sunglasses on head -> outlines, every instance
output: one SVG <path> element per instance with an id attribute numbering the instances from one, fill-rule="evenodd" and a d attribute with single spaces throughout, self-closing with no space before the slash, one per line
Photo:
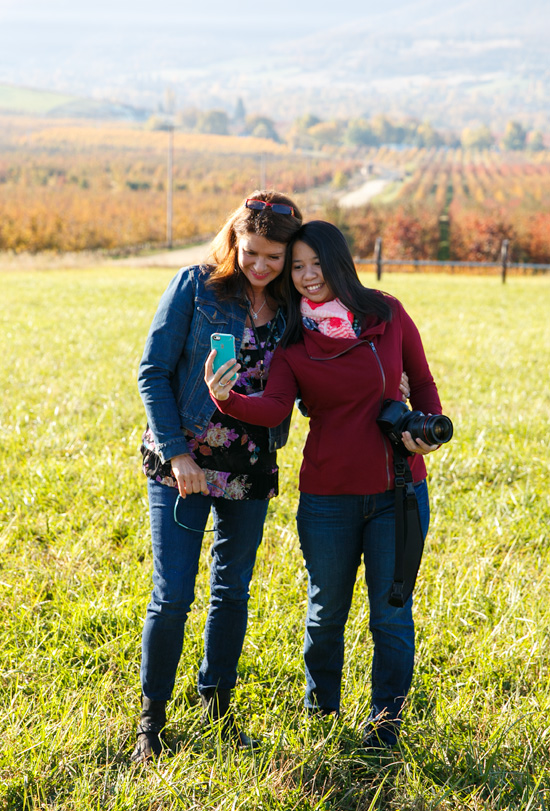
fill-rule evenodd
<path id="1" fill-rule="evenodd" d="M 270 207 L 274 213 L 289 215 L 294 215 L 294 210 L 291 206 L 284 204 L 266 202 L 266 201 L 254 199 L 246 199 L 245 207 L 251 209 L 260 211 Z"/>

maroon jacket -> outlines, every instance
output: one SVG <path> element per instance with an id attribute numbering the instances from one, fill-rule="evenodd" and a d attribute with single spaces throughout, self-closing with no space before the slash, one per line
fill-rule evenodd
<path id="1" fill-rule="evenodd" d="M 249 397 L 231 392 L 227 401 L 215 401 L 220 410 L 248 423 L 270 426 L 278 425 L 291 410 L 298 391 L 308 411 L 310 427 L 304 450 L 300 478 L 300 491 L 318 495 L 373 494 L 393 489 L 392 447 L 375 422 L 385 398 L 401 399 L 399 385 L 403 368 L 407 372 L 411 387 L 411 405 L 424 413 L 441 414 L 441 406 L 435 383 L 429 369 L 418 330 L 400 303 L 390 297 L 394 315 L 390 322 L 373 321 L 356 339 L 330 337 L 304 328 L 302 341 L 285 349 L 277 348 L 271 363 L 268 382 L 262 397 Z M 418 482 L 426 476 L 425 462 L 420 454 L 409 459 L 414 481 Z"/>

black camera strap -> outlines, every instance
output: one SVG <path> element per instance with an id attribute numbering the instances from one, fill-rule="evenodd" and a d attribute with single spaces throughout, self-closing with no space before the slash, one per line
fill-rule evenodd
<path id="1" fill-rule="evenodd" d="M 413 591 L 424 548 L 424 539 L 421 527 L 418 505 L 411 472 L 407 458 L 401 455 L 398 450 L 394 447 L 395 495 L 395 558 L 394 579 L 389 599 L 389 604 L 396 607 L 403 607 L 406 603 Z"/>

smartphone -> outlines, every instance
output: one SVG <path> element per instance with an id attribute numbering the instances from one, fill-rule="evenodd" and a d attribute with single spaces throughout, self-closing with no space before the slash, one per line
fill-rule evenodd
<path id="1" fill-rule="evenodd" d="M 221 333 L 213 333 L 211 336 L 211 348 L 216 350 L 217 353 L 213 361 L 213 371 L 215 372 L 225 363 L 231 359 L 236 359 L 235 340 L 233 335 Z M 235 380 L 237 376 L 235 372 L 230 379 Z"/>

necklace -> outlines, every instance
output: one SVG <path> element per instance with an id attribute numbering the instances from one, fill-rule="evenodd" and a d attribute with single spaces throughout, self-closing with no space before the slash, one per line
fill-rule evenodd
<path id="1" fill-rule="evenodd" d="M 258 310 L 256 311 L 253 309 L 252 304 L 249 299 L 250 307 L 250 309 L 252 313 L 254 321 L 255 320 L 256 321 L 259 315 L 266 304 L 267 299 L 265 297 L 264 300 L 262 304 Z"/>
<path id="2" fill-rule="evenodd" d="M 252 330 L 254 335 L 256 346 L 260 356 L 260 365 L 259 374 L 262 390 L 264 389 L 265 367 L 265 354 L 271 344 L 272 337 L 275 339 L 275 347 L 280 339 L 280 335 L 276 335 L 277 331 L 277 325 L 279 318 L 280 310 L 278 309 L 271 323 L 267 337 L 263 345 L 259 336 L 256 325 L 251 321 Z"/>

